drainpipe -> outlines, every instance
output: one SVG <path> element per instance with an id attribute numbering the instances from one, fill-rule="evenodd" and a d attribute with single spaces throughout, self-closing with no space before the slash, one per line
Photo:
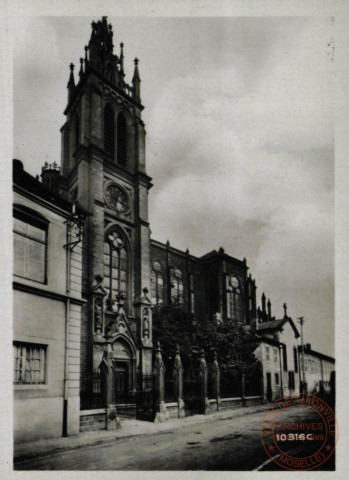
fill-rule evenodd
<path id="1" fill-rule="evenodd" d="M 62 434 L 64 438 L 68 436 L 68 372 L 68 327 L 69 321 L 70 303 L 70 299 L 67 297 L 65 305 L 65 340 L 64 363 L 64 384 L 63 407 L 63 429 Z M 67 220 L 66 239 L 66 293 L 69 294 L 70 292 L 70 280 L 71 258 L 71 250 L 69 244 L 71 240 L 69 219 Z"/>

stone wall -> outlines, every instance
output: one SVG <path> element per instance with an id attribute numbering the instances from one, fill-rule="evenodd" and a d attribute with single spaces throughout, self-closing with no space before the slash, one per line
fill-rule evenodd
<path id="1" fill-rule="evenodd" d="M 101 410 L 96 411 L 90 410 L 92 411 L 80 411 L 80 432 L 102 430 L 106 430 L 107 426 L 106 419 L 107 419 L 107 415 L 105 410 L 101 411 Z"/>

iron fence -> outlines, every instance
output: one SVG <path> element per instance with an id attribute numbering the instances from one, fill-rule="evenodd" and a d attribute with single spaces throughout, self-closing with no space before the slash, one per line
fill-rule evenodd
<path id="1" fill-rule="evenodd" d="M 164 394 L 165 402 L 168 403 L 176 401 L 175 394 L 175 383 L 174 378 L 169 376 L 165 376 L 165 390 Z"/>
<path id="2" fill-rule="evenodd" d="M 228 376 L 221 375 L 220 382 L 220 397 L 222 398 L 239 397 L 242 395 L 242 386 L 241 379 L 239 379 L 235 377 L 226 377 Z"/>
<path id="3" fill-rule="evenodd" d="M 88 410 L 100 408 L 104 408 L 106 404 L 103 393 L 104 392 L 102 375 L 98 370 L 92 374 L 88 375 L 82 375 L 80 378 L 80 410 Z"/>
<path id="4" fill-rule="evenodd" d="M 203 413 L 203 405 L 202 384 L 198 376 L 192 376 L 192 377 L 184 379 L 183 386 L 183 398 L 185 406 L 185 416 L 199 414 Z"/>

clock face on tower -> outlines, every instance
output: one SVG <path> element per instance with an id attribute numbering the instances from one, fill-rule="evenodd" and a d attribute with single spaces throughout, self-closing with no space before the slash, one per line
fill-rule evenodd
<path id="1" fill-rule="evenodd" d="M 104 197 L 108 207 L 120 213 L 126 213 L 129 209 L 130 204 L 128 196 L 124 189 L 117 185 L 118 184 L 112 183 L 114 184 L 110 184 L 106 187 Z"/>

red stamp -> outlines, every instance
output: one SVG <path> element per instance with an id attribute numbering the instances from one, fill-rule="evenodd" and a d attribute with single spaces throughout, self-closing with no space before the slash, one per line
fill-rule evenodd
<path id="1" fill-rule="evenodd" d="M 305 470 L 311 470 L 318 467 L 326 462 L 334 452 L 338 437 L 338 427 L 335 414 L 328 404 L 318 397 L 304 393 L 281 397 L 270 406 L 264 415 L 261 425 L 261 438 L 263 446 L 268 455 L 276 464 L 285 469 L 298 471 Z"/>

